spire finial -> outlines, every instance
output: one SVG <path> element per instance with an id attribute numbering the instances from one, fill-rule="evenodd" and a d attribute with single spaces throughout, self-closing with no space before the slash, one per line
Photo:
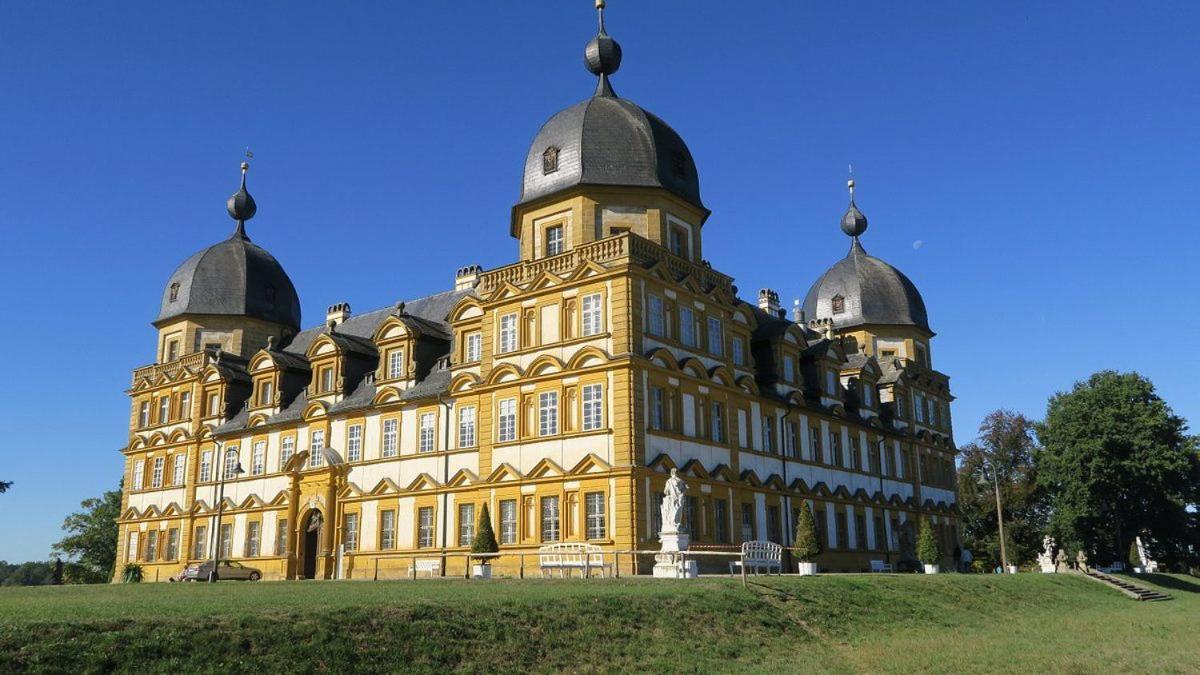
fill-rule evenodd
<path id="1" fill-rule="evenodd" d="M 245 221 L 253 218 L 257 210 L 256 203 L 247 190 L 246 181 L 249 165 L 248 161 L 242 161 L 241 166 L 241 182 L 239 190 L 227 200 L 227 210 L 229 214 L 238 224 L 233 237 L 250 240 L 245 231 Z M 252 158 L 253 154 L 247 149 L 246 158 Z"/>
<path id="2" fill-rule="evenodd" d="M 604 18 L 605 0 L 596 0 L 595 4 L 599 17 L 599 33 L 586 45 L 584 62 L 588 70 L 599 78 L 594 96 L 616 97 L 608 78 L 619 69 L 622 56 L 621 46 L 606 33 Z"/>
<path id="3" fill-rule="evenodd" d="M 848 207 L 841 220 L 841 228 L 844 233 L 854 239 L 855 243 L 858 243 L 858 238 L 867 228 L 868 223 L 866 217 L 857 207 L 855 203 L 855 182 L 852 176 L 852 164 L 850 170 L 851 178 L 848 179 L 847 184 L 850 200 Z"/>

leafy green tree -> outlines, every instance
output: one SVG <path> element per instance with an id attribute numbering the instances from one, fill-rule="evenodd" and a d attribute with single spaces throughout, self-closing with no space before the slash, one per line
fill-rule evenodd
<path id="1" fill-rule="evenodd" d="M 1130 566 L 1135 568 L 1142 566 L 1142 562 L 1138 548 L 1136 538 L 1130 545 L 1128 556 L 1128 562 Z"/>
<path id="2" fill-rule="evenodd" d="M 1196 438 L 1186 435 L 1186 423 L 1157 395 L 1151 382 L 1138 374 L 1102 371 L 1049 400 L 1045 422 L 1040 425 L 1037 433 L 1044 448 L 1037 456 L 1038 483 L 1049 495 L 1051 509 L 1050 530 L 1062 545 L 1086 550 L 1097 563 L 1121 559 L 1139 532 L 1157 560 L 1180 559 L 1195 542 L 1194 518 L 1186 510 L 1200 501 L 1200 464 Z"/>
<path id="3" fill-rule="evenodd" d="M 488 505 L 484 503 L 481 510 L 478 524 L 472 544 L 471 553 L 495 553 L 499 551 L 499 547 L 492 527 Z M 479 560 L 485 564 L 491 563 L 491 558 L 487 558 Z"/>
<path id="4" fill-rule="evenodd" d="M 797 511 L 797 515 L 792 548 L 794 556 L 801 562 L 814 562 L 815 558 L 823 552 L 822 547 L 816 528 L 815 521 L 810 508 L 806 505 L 802 505 Z"/>
<path id="5" fill-rule="evenodd" d="M 922 519 L 919 530 L 917 550 L 918 557 L 922 563 L 929 565 L 939 564 L 942 556 L 936 539 L 928 519 Z"/>
<path id="6" fill-rule="evenodd" d="M 29 586 L 48 585 L 53 582 L 52 567 L 50 563 L 44 562 L 28 562 L 17 565 L 0 562 L 0 586 Z"/>
<path id="7" fill-rule="evenodd" d="M 121 490 L 119 485 L 117 490 L 104 492 L 101 497 L 85 499 L 81 504 L 82 511 L 68 515 L 64 521 L 63 530 L 68 534 L 53 547 L 54 553 L 64 555 L 73 562 L 66 567 L 64 578 L 68 583 L 104 583 L 112 580 L 116 557 L 118 533 L 117 521 L 121 506 Z"/>
<path id="8" fill-rule="evenodd" d="M 1006 552 L 1011 565 L 1033 560 L 1040 551 L 1048 515 L 1045 492 L 1039 488 L 1036 478 L 1035 459 L 1040 450 L 1036 441 L 1036 427 L 1034 422 L 1015 412 L 996 409 L 981 422 L 977 440 L 960 449 L 960 464 L 958 472 L 958 506 L 960 514 L 963 546 L 971 550 L 975 558 L 984 561 L 989 570 L 1001 564 L 1001 552 L 996 504 L 996 490 L 998 485 L 1003 513 Z"/>

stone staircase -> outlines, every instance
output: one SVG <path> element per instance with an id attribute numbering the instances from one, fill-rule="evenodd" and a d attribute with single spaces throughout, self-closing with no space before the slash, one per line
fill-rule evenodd
<path id="1" fill-rule="evenodd" d="M 1170 595 L 1138 586 L 1124 579 L 1094 570 L 1086 570 L 1083 575 L 1116 589 L 1130 597 L 1142 601 L 1164 601 L 1172 599 Z"/>

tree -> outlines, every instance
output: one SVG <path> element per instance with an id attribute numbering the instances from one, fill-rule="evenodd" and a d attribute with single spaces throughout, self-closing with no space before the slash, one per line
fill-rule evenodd
<path id="1" fill-rule="evenodd" d="M 0 494 L 5 493 L 12 485 L 11 481 L 7 482 L 3 481 L 0 481 Z"/>
<path id="2" fill-rule="evenodd" d="M 822 553 L 822 546 L 816 530 L 815 522 L 810 508 L 806 505 L 802 505 L 797 511 L 797 517 L 792 548 L 795 557 L 801 562 L 811 562 Z"/>
<path id="3" fill-rule="evenodd" d="M 484 503 L 480 513 L 478 526 L 472 544 L 471 553 L 497 553 L 499 549 L 492 526 L 488 507 L 487 503 Z M 485 558 L 480 560 L 483 564 L 487 564 L 491 562 L 491 558 Z"/>
<path id="4" fill-rule="evenodd" d="M 63 530 L 68 534 L 52 548 L 54 553 L 63 555 L 73 561 L 66 569 L 65 579 L 71 583 L 103 583 L 112 580 L 116 557 L 118 533 L 117 519 L 120 513 L 121 501 L 120 484 L 117 490 L 104 492 L 101 497 L 85 499 L 81 504 L 82 511 L 68 515 L 64 521 Z"/>
<path id="5" fill-rule="evenodd" d="M 1036 423 L 1013 411 L 998 410 L 989 414 L 981 423 L 977 440 L 960 449 L 960 464 L 958 472 L 958 499 L 963 545 L 972 551 L 975 558 L 987 563 L 989 569 L 1001 564 L 1000 528 L 996 504 L 997 487 L 1000 494 L 1005 536 L 1004 547 L 1010 565 L 1033 560 L 1040 551 L 1047 517 L 1045 492 L 1037 486 L 1035 462 L 1039 449 L 1035 439 Z"/>
<path id="6" fill-rule="evenodd" d="M 920 525 L 917 550 L 918 557 L 923 564 L 930 565 L 935 565 L 940 563 L 941 559 L 941 554 L 938 544 L 928 520 L 929 519 L 922 519 Z"/>
<path id="7" fill-rule="evenodd" d="M 0 561 L 0 586 L 29 586 L 48 585 L 52 583 L 52 566 L 46 562 L 28 562 L 16 565 Z"/>
<path id="8" fill-rule="evenodd" d="M 1182 558 L 1195 542 L 1194 518 L 1187 511 L 1200 501 L 1200 465 L 1196 438 L 1186 435 L 1186 423 L 1157 395 L 1151 382 L 1138 374 L 1102 371 L 1075 385 L 1072 391 L 1057 394 L 1049 400 L 1045 421 L 1039 426 L 1038 435 L 1045 449 L 1037 457 L 1038 484 L 1048 492 L 1051 508 L 1050 529 L 1061 545 L 1088 551 L 1097 563 L 1121 559 L 1136 535 L 1153 548 L 1152 557 L 1166 560 Z"/>

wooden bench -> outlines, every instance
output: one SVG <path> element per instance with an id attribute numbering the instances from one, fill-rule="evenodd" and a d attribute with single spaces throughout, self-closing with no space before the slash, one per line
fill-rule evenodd
<path id="1" fill-rule="evenodd" d="M 767 541 L 749 541 L 743 543 L 741 549 L 741 558 L 730 562 L 730 575 L 735 574 L 735 569 L 745 566 L 746 571 L 751 571 L 757 576 L 762 569 L 768 574 L 774 569 L 777 574 L 782 574 L 782 545 Z"/>
<path id="2" fill-rule="evenodd" d="M 562 577 L 570 576 L 572 570 L 580 570 L 583 576 L 590 576 L 592 570 L 598 570 L 603 577 L 605 570 L 604 554 L 599 546 L 583 543 L 556 543 L 540 547 L 538 551 L 539 557 L 539 566 L 543 577 L 549 572 L 551 576 L 556 569 Z"/>
<path id="3" fill-rule="evenodd" d="M 413 564 L 409 567 L 409 574 L 414 578 L 420 573 L 425 573 L 429 576 L 432 577 L 439 573 L 441 569 L 441 561 L 438 559 L 415 559 Z"/>
<path id="4" fill-rule="evenodd" d="M 870 560 L 870 571 L 873 573 L 891 573 L 895 571 L 892 565 L 881 560 Z"/>

